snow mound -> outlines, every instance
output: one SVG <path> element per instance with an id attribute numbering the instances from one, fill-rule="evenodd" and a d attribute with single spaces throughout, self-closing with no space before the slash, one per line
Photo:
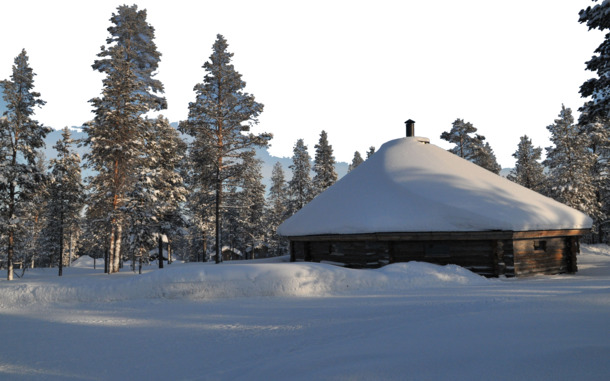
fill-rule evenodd
<path id="1" fill-rule="evenodd" d="M 423 287 L 452 287 L 478 284 L 489 281 L 456 265 L 442 266 L 416 262 L 392 264 L 376 270 L 357 270 L 317 263 L 234 263 L 229 265 L 225 264 L 218 265 L 194 263 L 173 265 L 163 270 L 155 270 L 138 276 L 128 271 L 111 275 L 99 273 L 70 276 L 65 276 L 58 280 L 56 274 L 48 272 L 46 276 L 36 276 L 17 281 L 0 283 L 1 307 L 77 302 L 106 302 L 137 299 L 208 299 L 254 297 L 318 297 L 359 293 L 373 293 L 394 292 Z M 86 260 L 78 260 L 78 264 L 83 266 L 87 264 Z"/>
<path id="2" fill-rule="evenodd" d="M 94 259 L 87 255 L 88 256 L 81 256 L 71 263 L 70 267 L 83 268 L 93 268 L 94 266 Z M 103 259 L 97 261 L 99 266 L 100 262 L 103 267 Z"/>

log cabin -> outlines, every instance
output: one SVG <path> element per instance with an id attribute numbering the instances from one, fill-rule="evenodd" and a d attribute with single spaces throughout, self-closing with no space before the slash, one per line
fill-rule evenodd
<path id="1" fill-rule="evenodd" d="M 570 273 L 576 272 L 580 237 L 590 231 L 592 220 L 583 213 L 510 181 L 434 145 L 426 138 L 414 136 L 414 121 L 407 122 L 407 137 L 387 142 L 372 156 L 318 196 L 278 227 L 278 233 L 289 239 L 291 261 L 310 261 L 330 263 L 353 268 L 377 268 L 394 262 L 423 261 L 442 265 L 455 264 L 488 277 Z"/>

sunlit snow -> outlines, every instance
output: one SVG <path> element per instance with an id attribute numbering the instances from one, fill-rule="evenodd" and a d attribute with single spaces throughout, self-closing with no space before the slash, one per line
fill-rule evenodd
<path id="1" fill-rule="evenodd" d="M 514 183 L 432 144 L 423 144 L 422 138 L 410 137 L 393 140 L 386 143 L 370 158 L 317 197 L 279 227 L 278 232 L 285 236 L 297 236 L 323 234 L 344 234 L 388 232 L 471 231 L 506 230 L 517 231 L 591 228 L 591 219 L 580 212 Z"/>
<path id="2" fill-rule="evenodd" d="M 222 264 L 174 263 L 160 270 L 151 264 L 140 276 L 125 268 L 118 274 L 104 275 L 100 265 L 95 271 L 89 258 L 80 258 L 58 278 L 56 269 L 28 270 L 23 278 L 10 282 L 0 280 L 0 380 L 134 380 L 381 380 L 430 379 L 472 380 L 477 379 L 605 380 L 610 372 L 610 247 L 583 245 L 578 274 L 512 279 L 486 279 L 457 266 L 440 266 L 423 263 L 400 263 L 373 270 L 357 270 L 316 263 L 289 263 L 284 259 L 226 262 Z"/>

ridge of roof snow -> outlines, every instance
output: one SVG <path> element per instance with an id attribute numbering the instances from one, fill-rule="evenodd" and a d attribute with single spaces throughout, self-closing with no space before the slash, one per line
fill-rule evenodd
<path id="1" fill-rule="evenodd" d="M 424 137 L 406 137 L 387 142 L 372 156 L 325 191 L 280 225 L 277 232 L 283 236 L 298 236 L 336 234 L 355 234 L 401 232 L 464 232 L 501 230 L 516 231 L 577 229 L 590 229 L 593 221 L 583 213 L 517 184 L 432 144 Z"/>

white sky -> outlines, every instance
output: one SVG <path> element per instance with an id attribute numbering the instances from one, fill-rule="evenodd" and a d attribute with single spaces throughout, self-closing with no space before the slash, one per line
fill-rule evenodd
<path id="1" fill-rule="evenodd" d="M 188 103 L 194 100 L 193 86 L 203 80 L 202 64 L 208 59 L 217 33 L 224 34 L 234 55 L 234 64 L 247 83 L 246 90 L 266 106 L 257 129 L 275 134 L 270 152 L 278 156 L 290 156 L 297 138 L 304 138 L 312 156 L 321 130 L 326 130 L 338 161 L 350 161 L 356 149 L 363 154 L 368 149 L 405 134 L 404 120 L 415 119 L 417 135 L 430 137 L 432 144 L 450 147 L 438 137 L 459 117 L 472 123 L 489 141 L 502 167 L 512 167 L 519 137 L 527 133 L 536 146 L 549 146 L 547 126 L 557 117 L 562 103 L 576 111 L 584 103 L 578 93 L 581 83 L 595 75 L 584 68 L 604 35 L 578 23 L 578 11 L 594 3 L 588 0 L 518 0 L 497 2 L 488 0 L 384 1 L 232 1 L 140 0 L 137 5 L 148 10 L 148 21 L 156 30 L 156 42 L 162 58 L 157 77 L 164 83 L 169 107 L 163 114 L 173 122 L 186 119 Z M 108 36 L 109 18 L 121 1 L 3 1 L 0 34 L 3 38 L 0 53 L 0 79 L 8 79 L 14 58 L 25 47 L 36 75 L 35 87 L 48 104 L 37 112 L 37 119 L 50 127 L 78 126 L 93 118 L 88 100 L 100 94 L 102 77 L 90 67 Z"/>

